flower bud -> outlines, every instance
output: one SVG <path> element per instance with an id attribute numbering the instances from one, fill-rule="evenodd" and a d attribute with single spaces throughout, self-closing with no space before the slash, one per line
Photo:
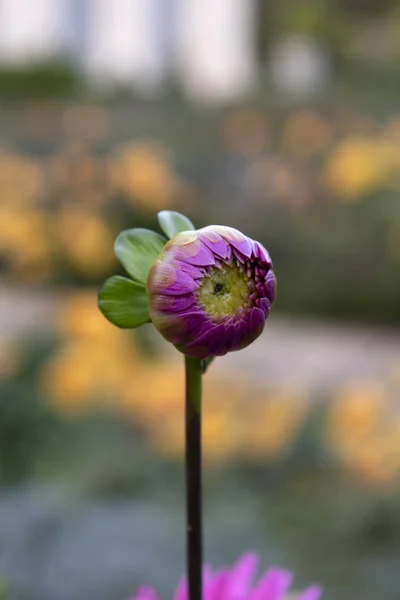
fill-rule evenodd
<path id="1" fill-rule="evenodd" d="M 179 351 L 195 358 L 204 359 L 214 356 L 222 356 L 228 352 L 245 348 L 261 334 L 275 296 L 276 283 L 269 254 L 259 242 L 254 241 L 235 229 L 223 226 L 209 226 L 198 230 L 181 232 L 168 241 L 150 270 L 146 286 L 149 302 L 149 311 L 152 322 L 165 339 L 174 344 Z"/>

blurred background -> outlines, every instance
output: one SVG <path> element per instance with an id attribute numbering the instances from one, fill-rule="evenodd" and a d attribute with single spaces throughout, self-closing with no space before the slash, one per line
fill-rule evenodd
<path id="1" fill-rule="evenodd" d="M 129 0 L 0 0 L 0 590 L 10 600 L 115 600 L 127 598 L 141 583 L 150 582 L 168 599 L 184 567 L 183 440 L 183 361 L 147 326 L 135 333 L 114 329 L 96 309 L 96 291 L 105 277 L 121 271 L 113 255 L 113 239 L 123 227 L 156 227 L 156 211 L 167 208 L 185 212 L 199 227 L 213 222 L 235 226 L 264 243 L 274 259 L 280 294 L 263 336 L 247 350 L 215 361 L 206 377 L 204 409 L 205 533 L 206 559 L 217 566 L 231 562 L 249 548 L 260 551 L 263 566 L 277 564 L 295 571 L 297 588 L 314 579 L 326 585 L 326 600 L 398 600 L 400 593 L 400 163 L 400 9 L 395 0 Z"/>

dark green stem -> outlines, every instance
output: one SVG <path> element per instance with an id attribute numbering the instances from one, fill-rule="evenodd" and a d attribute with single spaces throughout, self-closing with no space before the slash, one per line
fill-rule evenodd
<path id="1" fill-rule="evenodd" d="M 187 556 L 187 565 L 189 600 L 202 600 L 202 493 L 201 470 L 201 404 L 202 382 L 202 365 L 200 360 L 185 356 L 186 380 L 186 409 L 185 428 L 186 450 L 186 498 Z"/>

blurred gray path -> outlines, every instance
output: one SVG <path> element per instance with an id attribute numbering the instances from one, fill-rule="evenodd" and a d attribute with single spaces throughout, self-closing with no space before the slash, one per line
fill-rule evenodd
<path id="1" fill-rule="evenodd" d="M 395 370 L 400 373 L 400 328 L 386 329 L 375 327 L 366 327 L 282 317 L 273 314 L 268 321 L 264 335 L 249 348 L 239 353 L 232 353 L 220 361 L 221 366 L 226 365 L 240 371 L 244 370 L 262 382 L 270 381 L 272 385 L 286 384 L 297 386 L 306 386 L 312 390 L 335 386 L 354 379 L 382 379 Z M 21 340 L 27 335 L 50 335 L 61 293 L 0 287 L 0 339 Z"/>
<path id="2" fill-rule="evenodd" d="M 168 496 L 161 496 L 154 490 L 153 494 L 142 499 L 118 500 L 80 500 L 63 488 L 24 485 L 4 490 L 0 495 L 0 574 L 9 586 L 8 600 L 126 600 L 143 584 L 150 583 L 160 592 L 162 598 L 169 598 L 184 569 L 184 551 L 183 496 L 178 489 Z M 260 527 L 261 502 L 244 493 L 239 498 L 237 492 L 234 498 L 226 493 L 208 506 L 206 529 L 206 549 L 208 559 L 215 565 L 232 564 L 245 549 L 257 548 L 262 554 L 264 566 L 276 560 L 284 560 L 285 553 L 277 540 L 272 548 Z"/>
<path id="3" fill-rule="evenodd" d="M 323 322 L 276 317 L 272 315 L 267 323 L 263 336 L 245 351 L 231 354 L 227 358 L 229 365 L 237 369 L 244 368 L 260 381 L 306 387 L 316 391 L 341 385 L 346 382 L 358 379 L 379 380 L 386 379 L 395 372 L 400 376 L 400 329 L 392 330 L 373 327 L 359 327 Z"/>

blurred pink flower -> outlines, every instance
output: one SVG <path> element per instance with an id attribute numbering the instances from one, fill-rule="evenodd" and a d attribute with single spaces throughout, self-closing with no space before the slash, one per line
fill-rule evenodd
<path id="1" fill-rule="evenodd" d="M 203 572 L 203 600 L 319 600 L 323 594 L 321 586 L 314 584 L 308 587 L 303 591 L 298 593 L 290 592 L 292 581 L 292 575 L 289 571 L 278 568 L 272 567 L 261 576 L 257 583 L 253 585 L 253 578 L 257 569 L 259 560 L 257 554 L 247 553 L 241 557 L 231 569 L 223 569 L 213 572 L 209 566 L 205 566 Z M 154 589 L 148 586 L 142 586 L 131 600 L 160 600 Z M 182 578 L 174 594 L 173 600 L 188 600 L 186 580 Z"/>

